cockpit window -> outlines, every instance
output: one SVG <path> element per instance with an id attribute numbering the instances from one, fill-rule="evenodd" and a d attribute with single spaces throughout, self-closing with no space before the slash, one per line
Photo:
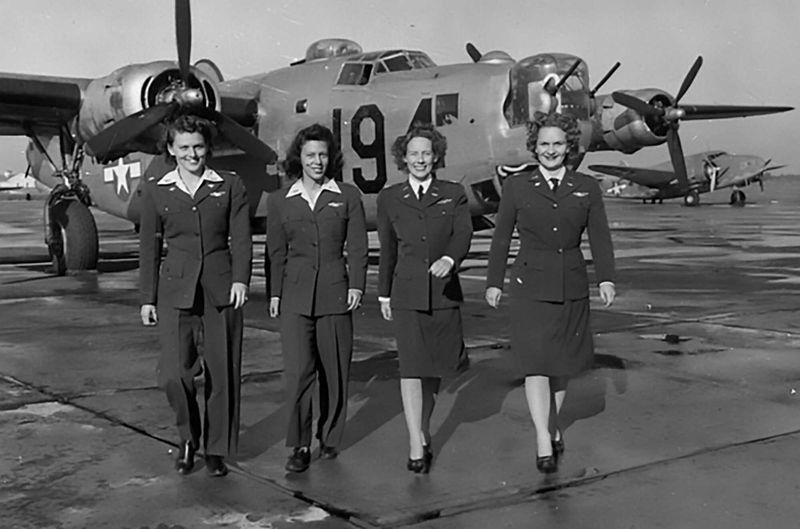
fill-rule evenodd
<path id="1" fill-rule="evenodd" d="M 418 51 L 391 50 L 387 51 L 367 53 L 354 57 L 343 65 L 337 80 L 337 85 L 365 85 L 370 81 L 372 74 L 379 74 L 435 67 L 436 65 L 427 55 Z"/>
<path id="2" fill-rule="evenodd" d="M 384 58 L 384 63 L 389 71 L 398 71 L 411 70 L 412 66 L 404 55 L 400 55 L 385 59 Z"/>
<path id="3" fill-rule="evenodd" d="M 369 63 L 345 63 L 343 66 L 336 84 L 343 85 L 364 85 L 368 83 L 373 69 L 373 65 Z"/>

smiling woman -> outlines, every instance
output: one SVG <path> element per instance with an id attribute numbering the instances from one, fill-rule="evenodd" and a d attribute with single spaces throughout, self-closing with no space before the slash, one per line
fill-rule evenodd
<path id="1" fill-rule="evenodd" d="M 599 184 L 592 178 L 567 168 L 569 156 L 577 151 L 579 132 L 574 118 L 556 113 L 548 114 L 538 113 L 529 127 L 527 146 L 539 163 L 538 169 L 517 173 L 505 182 L 489 256 L 487 275 L 486 302 L 493 308 L 498 308 L 503 292 L 508 253 L 514 229 L 519 231 L 520 249 L 511 271 L 510 293 L 511 337 L 512 352 L 519 371 L 525 378 L 525 394 L 536 432 L 537 468 L 544 473 L 556 472 L 564 445 L 558 415 L 565 396 L 568 379 L 593 366 L 593 343 L 589 320 L 589 291 L 586 264 L 580 248 L 583 233 L 587 228 L 601 299 L 607 307 L 615 299 L 613 248 Z M 551 413 L 551 400 L 555 408 Z"/>
<path id="2" fill-rule="evenodd" d="M 206 166 L 212 134 L 210 122 L 190 115 L 183 115 L 167 125 L 166 143 L 168 151 L 175 159 L 178 167 L 159 179 L 146 182 L 143 187 L 140 235 L 140 271 L 141 321 L 146 326 L 159 325 L 162 349 L 158 366 L 158 385 L 164 389 L 175 414 L 181 447 L 174 467 L 180 474 L 188 474 L 194 466 L 194 454 L 203 439 L 207 472 L 212 476 L 224 476 L 228 471 L 223 459 L 236 453 L 239 427 L 239 392 L 243 327 L 243 307 L 246 301 L 252 260 L 249 216 L 244 186 L 237 175 L 217 173 Z M 205 379 L 205 424 L 201 423 L 194 379 L 200 372 L 201 360 Z M 162 267 L 162 246 L 164 242 L 168 248 Z M 201 335 L 203 355 L 199 357 Z"/>

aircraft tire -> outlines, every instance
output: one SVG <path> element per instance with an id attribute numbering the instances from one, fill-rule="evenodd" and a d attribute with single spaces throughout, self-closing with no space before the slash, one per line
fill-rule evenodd
<path id="1" fill-rule="evenodd" d="M 95 221 L 87 206 L 76 200 L 64 200 L 54 205 L 50 212 L 50 227 L 52 236 L 49 250 L 55 273 L 60 276 L 70 271 L 96 270 L 97 266 L 99 249 L 97 229 Z"/>
<path id="2" fill-rule="evenodd" d="M 730 201 L 730 205 L 736 207 L 743 207 L 746 202 L 746 196 L 744 192 L 740 190 L 734 190 L 731 194 Z"/>
<path id="3" fill-rule="evenodd" d="M 684 198 L 685 205 L 689 207 L 693 207 L 698 205 L 700 201 L 699 193 L 695 190 L 691 190 Z"/>

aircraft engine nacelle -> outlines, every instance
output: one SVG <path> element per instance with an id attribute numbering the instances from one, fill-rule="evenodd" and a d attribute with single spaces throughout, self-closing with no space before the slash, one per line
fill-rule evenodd
<path id="1" fill-rule="evenodd" d="M 192 67 L 188 76 L 188 82 L 184 83 L 176 63 L 169 61 L 158 61 L 145 64 L 129 65 L 116 70 L 107 76 L 92 81 L 85 90 L 78 120 L 78 135 L 85 140 L 92 137 L 113 123 L 133 114 L 157 105 L 176 101 L 185 106 L 221 110 L 221 101 L 213 79 L 200 69 Z M 153 153 L 160 131 L 156 128 L 144 139 L 137 141 L 138 149 Z"/>
<path id="2" fill-rule="evenodd" d="M 614 102 L 609 95 L 602 102 L 600 121 L 602 126 L 603 139 L 610 148 L 628 154 L 634 153 L 643 147 L 661 144 L 665 141 L 667 132 L 667 124 L 661 119 L 655 119 L 649 116 L 644 116 L 634 110 Z M 625 90 L 624 92 L 656 106 L 669 107 L 672 103 L 672 97 L 665 92 L 657 89 L 643 89 L 641 90 Z"/>

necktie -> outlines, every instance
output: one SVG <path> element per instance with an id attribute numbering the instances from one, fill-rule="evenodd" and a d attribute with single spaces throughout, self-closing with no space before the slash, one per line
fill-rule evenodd
<path id="1" fill-rule="evenodd" d="M 552 191 L 555 193 L 557 191 L 559 184 L 559 179 L 555 178 L 551 178 L 549 181 L 551 184 Z"/>
<path id="2" fill-rule="evenodd" d="M 424 194 L 424 188 L 421 184 L 418 189 L 418 191 L 417 196 L 419 201 L 422 201 Z"/>

